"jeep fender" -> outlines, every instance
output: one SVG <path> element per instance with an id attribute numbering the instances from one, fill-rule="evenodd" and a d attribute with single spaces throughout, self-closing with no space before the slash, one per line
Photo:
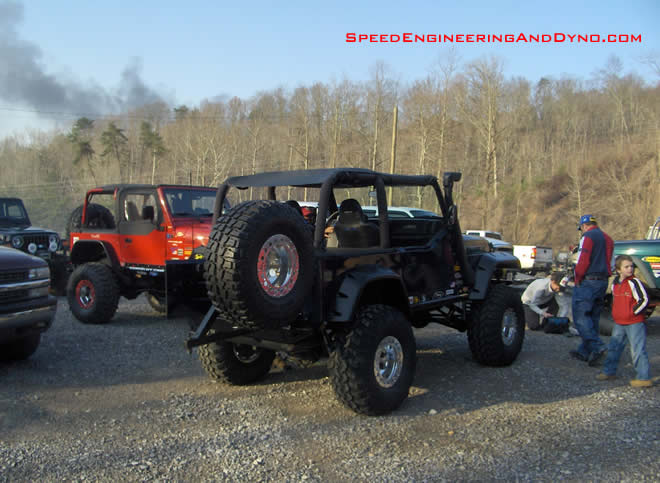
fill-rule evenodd
<path id="1" fill-rule="evenodd" d="M 407 292 L 400 276 L 391 270 L 379 265 L 364 265 L 346 273 L 336 293 L 334 304 L 328 314 L 328 322 L 348 322 L 352 321 L 355 313 L 363 303 L 372 304 L 379 303 L 396 307 L 405 314 L 409 315 Z"/>
<path id="2" fill-rule="evenodd" d="M 110 243 L 98 240 L 79 240 L 73 245 L 71 252 L 71 261 L 75 266 L 83 263 L 99 261 L 103 259 L 107 259 L 111 266 L 118 266 L 118 258 L 113 246 Z"/>
<path id="3" fill-rule="evenodd" d="M 483 300 L 487 296 L 490 282 L 496 270 L 505 269 L 520 270 L 520 263 L 519 259 L 511 254 L 502 251 L 482 254 L 479 259 L 477 264 L 474 268 L 475 283 L 469 295 L 469 300 Z"/>

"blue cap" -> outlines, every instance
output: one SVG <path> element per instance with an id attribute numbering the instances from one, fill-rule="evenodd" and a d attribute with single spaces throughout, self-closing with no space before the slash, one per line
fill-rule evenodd
<path id="1" fill-rule="evenodd" d="M 580 217 L 578 225 L 578 229 L 580 228 L 582 224 L 588 223 L 590 222 L 597 223 L 596 219 L 593 215 L 589 214 L 585 214 Z"/>

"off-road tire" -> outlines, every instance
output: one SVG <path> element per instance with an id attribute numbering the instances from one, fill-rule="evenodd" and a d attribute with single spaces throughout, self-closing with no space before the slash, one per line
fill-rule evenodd
<path id="1" fill-rule="evenodd" d="M 522 305 L 518 292 L 503 285 L 496 285 L 491 287 L 490 291 L 485 300 L 475 307 L 468 330 L 468 342 L 474 359 L 479 363 L 490 366 L 506 366 L 512 364 L 518 356 L 523 344 L 525 323 Z"/>
<path id="2" fill-rule="evenodd" d="M 89 263 L 77 267 L 70 277 L 67 289 L 67 297 L 71 311 L 78 320 L 87 324 L 103 324 L 108 322 L 114 315 L 117 309 L 120 293 L 117 280 L 109 266 L 99 263 Z M 85 287 L 90 294 L 90 300 L 86 302 L 81 301 L 82 291 Z"/>
<path id="3" fill-rule="evenodd" d="M 415 374 L 416 358 L 416 344 L 411 325 L 405 316 L 394 307 L 383 305 L 371 305 L 361 308 L 356 317 L 353 329 L 345 337 L 341 339 L 329 356 L 328 366 L 332 386 L 337 397 L 342 404 L 359 414 L 378 415 L 389 413 L 398 407 L 406 399 Z M 387 370 L 378 378 L 377 368 L 383 369 L 383 357 L 386 353 L 385 346 L 393 350 L 390 354 L 400 355 L 398 376 L 387 377 Z"/>
<path id="4" fill-rule="evenodd" d="M 275 352 L 271 350 L 262 348 L 253 348 L 249 346 L 237 346 L 230 342 L 220 341 L 200 346 L 198 350 L 199 359 L 204 369 L 211 378 L 217 381 L 233 385 L 245 385 L 263 379 L 269 372 L 275 357 Z M 239 359 L 234 349 L 240 352 L 246 351 L 247 361 Z M 252 353 L 254 360 L 249 360 Z"/>
<path id="5" fill-rule="evenodd" d="M 110 210 L 101 205 L 93 203 L 88 204 L 87 217 L 88 222 L 87 225 L 89 228 L 110 229 L 114 229 L 116 226 L 113 214 Z M 70 234 L 78 232 L 81 230 L 81 226 L 83 207 L 85 205 L 80 205 L 71 212 L 66 227 L 66 239 L 70 241 Z"/>
<path id="6" fill-rule="evenodd" d="M 314 282 L 315 264 L 311 232 L 303 217 L 295 209 L 284 203 L 273 201 L 249 201 L 238 205 L 218 219 L 210 234 L 204 271 L 209 297 L 218 310 L 220 317 L 236 326 L 250 329 L 275 328 L 287 325 L 297 317 Z M 280 294 L 269 294 L 260 280 L 260 274 L 269 273 L 257 268 L 265 260 L 260 258 L 273 236 L 284 239 L 297 259 L 297 268 Z M 274 293 L 275 289 L 267 288 Z"/>
<path id="7" fill-rule="evenodd" d="M 40 343 L 41 333 L 37 333 L 24 336 L 18 339 L 6 343 L 0 344 L 0 361 L 13 361 L 24 360 L 31 356 L 37 349 Z"/>

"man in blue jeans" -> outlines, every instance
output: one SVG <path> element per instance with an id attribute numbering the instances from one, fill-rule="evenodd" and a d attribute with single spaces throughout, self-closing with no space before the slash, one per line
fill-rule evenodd
<path id="1" fill-rule="evenodd" d="M 573 291 L 572 308 L 574 324 L 582 340 L 577 350 L 570 351 L 570 355 L 578 360 L 585 361 L 591 366 L 597 366 L 606 352 L 605 346 L 599 335 L 599 322 L 608 283 L 608 279 L 612 272 L 612 266 L 613 240 L 604 232 L 600 229 L 594 216 L 587 213 L 579 218 L 578 229 L 582 231 L 583 235 L 580 241 L 577 263 L 575 269 L 575 287 Z"/>

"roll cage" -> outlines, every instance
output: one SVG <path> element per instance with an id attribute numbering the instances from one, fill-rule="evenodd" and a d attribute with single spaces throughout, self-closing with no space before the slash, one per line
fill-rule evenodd
<path id="1" fill-rule="evenodd" d="M 344 168 L 286 171 L 269 172 L 245 176 L 230 177 L 218 187 L 213 216 L 213 225 L 221 214 L 229 188 L 232 187 L 243 190 L 250 188 L 268 188 L 268 200 L 277 200 L 276 187 L 320 188 L 318 213 L 332 213 L 339 209 L 333 192 L 333 188 L 356 188 L 374 186 L 377 195 L 379 216 L 380 248 L 390 248 L 389 223 L 387 212 L 387 198 L 385 188 L 396 186 L 431 186 L 435 192 L 444 218 L 450 226 L 457 223 L 452 195 L 453 183 L 460 180 L 461 173 L 450 172 L 445 174 L 443 178 L 444 195 L 435 176 L 425 175 L 399 175 L 378 172 L 366 169 Z M 322 247 L 324 225 L 317 222 L 314 234 L 314 247 L 318 249 Z"/>

